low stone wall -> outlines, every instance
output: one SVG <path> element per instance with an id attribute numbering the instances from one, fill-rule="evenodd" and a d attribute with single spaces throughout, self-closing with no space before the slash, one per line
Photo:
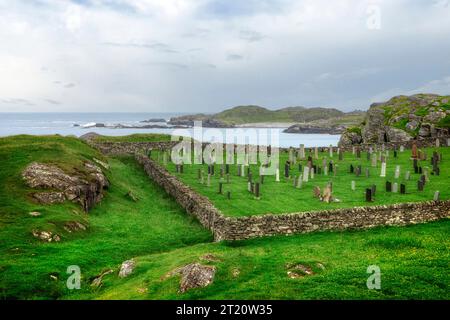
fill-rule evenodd
<path id="1" fill-rule="evenodd" d="M 384 206 L 378 206 L 299 213 L 271 215 L 264 215 L 234 218 L 224 216 L 206 197 L 199 194 L 172 175 L 164 168 L 143 154 L 136 154 L 135 158 L 144 168 L 147 174 L 180 204 L 188 213 L 197 217 L 201 224 L 213 232 L 215 241 L 226 240 L 242 240 L 257 237 L 310 232 L 315 231 L 357 229 L 369 228 L 386 225 L 403 225 L 421 223 L 445 218 L 450 216 L 450 201 L 412 203 Z"/>
<path id="2" fill-rule="evenodd" d="M 170 149 L 178 143 L 169 141 L 167 142 L 103 142 L 88 140 L 89 145 L 97 149 L 104 154 L 109 155 L 132 155 L 138 152 L 146 152 L 150 150 L 165 150 Z"/>

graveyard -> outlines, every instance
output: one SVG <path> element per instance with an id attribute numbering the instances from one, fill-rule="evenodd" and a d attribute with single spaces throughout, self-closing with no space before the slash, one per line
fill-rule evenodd
<path id="1" fill-rule="evenodd" d="M 262 176 L 261 162 L 245 165 L 236 165 L 237 155 L 233 164 L 188 164 L 178 165 L 171 162 L 168 152 L 154 150 L 150 153 L 152 160 L 156 161 L 183 182 L 199 193 L 209 198 L 222 213 L 228 216 L 243 216 L 307 212 L 313 211 L 415 202 L 450 199 L 450 191 L 448 187 L 449 169 L 450 149 L 445 147 L 417 148 L 414 152 L 409 149 L 383 150 L 381 146 L 376 150 L 361 151 L 357 148 L 341 153 L 335 146 L 332 152 L 329 148 L 311 148 L 303 151 L 299 148 L 280 150 L 278 174 Z M 224 151 L 224 163 L 227 156 Z"/>

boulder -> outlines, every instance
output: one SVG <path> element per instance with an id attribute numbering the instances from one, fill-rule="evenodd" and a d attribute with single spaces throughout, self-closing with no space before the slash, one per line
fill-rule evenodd
<path id="1" fill-rule="evenodd" d="M 192 263 L 183 267 L 177 268 L 173 270 L 161 278 L 164 280 L 179 274 L 181 275 L 180 286 L 180 292 L 183 293 L 191 289 L 196 288 L 205 287 L 209 285 L 214 281 L 214 277 L 217 269 L 213 266 L 202 265 L 198 263 Z M 238 276 L 239 272 L 235 275 Z"/>
<path id="2" fill-rule="evenodd" d="M 346 147 L 358 144 L 361 144 L 363 141 L 362 137 L 359 133 L 355 132 L 345 131 L 341 136 L 340 140 L 338 144 L 341 147 Z"/>
<path id="3" fill-rule="evenodd" d="M 119 275 L 120 278 L 124 278 L 130 275 L 133 271 L 136 265 L 136 263 L 135 261 L 131 259 L 123 262 L 120 268 Z"/>
<path id="4" fill-rule="evenodd" d="M 86 172 L 82 174 L 72 175 L 67 174 L 61 169 L 56 166 L 33 162 L 23 171 L 22 176 L 29 187 L 34 188 L 58 190 L 49 192 L 38 192 L 31 194 L 39 203 L 48 204 L 61 203 L 67 200 L 79 203 L 83 208 L 87 212 L 97 203 L 102 199 L 104 190 L 109 186 L 109 183 L 99 167 L 91 163 L 86 162 L 85 165 Z"/>
<path id="5" fill-rule="evenodd" d="M 406 129 L 412 131 L 416 130 L 418 127 L 420 123 L 418 123 L 420 122 L 416 120 L 413 120 L 409 121 L 406 125 Z"/>
<path id="6" fill-rule="evenodd" d="M 405 131 L 403 130 L 391 127 L 387 127 L 385 132 L 388 140 L 390 142 L 405 142 L 409 141 L 414 138 L 413 137 Z"/>

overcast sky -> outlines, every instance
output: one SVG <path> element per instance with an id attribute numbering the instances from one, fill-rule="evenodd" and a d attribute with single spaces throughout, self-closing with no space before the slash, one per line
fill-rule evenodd
<path id="1" fill-rule="evenodd" d="M 423 92 L 450 94 L 450 0 L 244 0 L 33 0 L 0 0 L 0 112 L 26 111 L 37 112 L 216 112 L 232 106 L 254 104 L 273 109 L 288 106 L 314 106 L 335 107 L 342 110 L 367 109 L 371 102 L 382 101 L 396 95 Z"/>

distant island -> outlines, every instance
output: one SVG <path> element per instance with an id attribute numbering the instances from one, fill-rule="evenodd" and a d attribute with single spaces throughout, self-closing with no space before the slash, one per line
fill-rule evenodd
<path id="1" fill-rule="evenodd" d="M 204 114 L 197 114 L 180 116 L 171 118 L 168 124 L 182 126 L 193 126 L 195 121 L 202 121 L 203 127 L 223 128 L 236 127 L 289 127 L 283 132 L 292 133 L 327 133 L 338 134 L 344 132 L 346 128 L 356 125 L 362 122 L 365 116 L 365 112 L 359 110 L 346 113 L 334 108 L 330 108 L 316 107 L 312 108 L 300 107 L 288 107 L 276 110 L 271 110 L 258 106 L 250 105 L 248 106 L 237 106 L 212 115 Z"/>

